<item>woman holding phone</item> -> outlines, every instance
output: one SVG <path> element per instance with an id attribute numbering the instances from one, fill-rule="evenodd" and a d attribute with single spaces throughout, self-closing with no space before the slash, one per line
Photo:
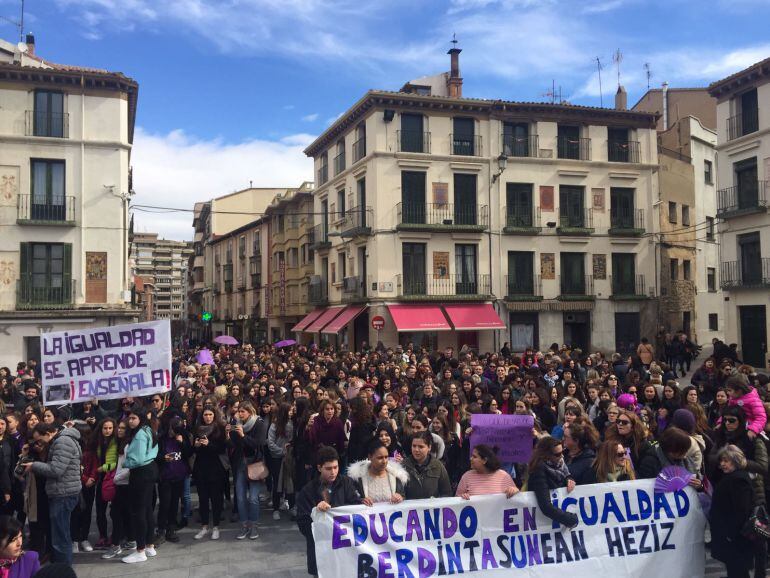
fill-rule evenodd
<path id="1" fill-rule="evenodd" d="M 211 506 L 212 529 L 211 540 L 218 540 L 220 536 L 219 525 L 223 507 L 223 496 L 227 457 L 225 453 L 225 435 L 219 410 L 214 405 L 204 405 L 200 420 L 195 430 L 195 438 L 192 446 L 196 457 L 192 474 L 195 480 L 198 493 L 201 524 L 201 530 L 193 537 L 197 540 L 204 538 L 209 531 L 209 507 Z"/>

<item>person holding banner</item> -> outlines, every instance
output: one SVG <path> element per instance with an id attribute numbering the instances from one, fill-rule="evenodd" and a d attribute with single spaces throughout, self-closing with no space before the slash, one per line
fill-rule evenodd
<path id="1" fill-rule="evenodd" d="M 475 446 L 471 454 L 470 461 L 471 469 L 463 474 L 456 491 L 456 496 L 469 500 L 471 496 L 502 493 L 509 499 L 520 491 L 509 474 L 501 468 L 501 463 L 494 451 L 488 445 L 480 444 Z"/>
<path id="2" fill-rule="evenodd" d="M 551 502 L 550 494 L 552 490 L 559 488 L 566 487 L 568 492 L 572 492 L 576 485 L 563 459 L 564 452 L 562 442 L 550 436 L 539 439 L 529 463 L 529 477 L 527 483 L 527 489 L 535 494 L 539 508 L 545 516 L 571 529 L 577 526 L 579 520 L 576 514 L 556 508 Z"/>
<path id="3" fill-rule="evenodd" d="M 404 489 L 409 480 L 409 474 L 397 461 L 389 459 L 388 450 L 383 442 L 376 438 L 370 442 L 368 450 L 368 459 L 355 462 L 348 467 L 347 474 L 356 484 L 359 494 L 363 496 L 363 503 L 370 507 L 375 503 L 384 502 L 396 504 L 404 500 Z"/>
<path id="4" fill-rule="evenodd" d="M 413 434 L 411 441 L 411 455 L 405 458 L 402 463 L 409 475 L 409 480 L 405 488 L 406 493 L 405 498 L 409 500 L 442 497 L 448 497 L 452 495 L 450 478 L 443 464 L 432 455 L 433 436 L 429 432 L 423 431 Z"/>

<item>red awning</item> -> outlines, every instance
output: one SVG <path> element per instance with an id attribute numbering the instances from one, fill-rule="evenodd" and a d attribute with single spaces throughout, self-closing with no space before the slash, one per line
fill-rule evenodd
<path id="1" fill-rule="evenodd" d="M 482 330 L 490 330 L 505 329 L 506 326 L 495 311 L 492 304 L 484 303 L 472 303 L 468 304 L 448 304 L 443 306 L 455 330 L 461 331 Z"/>
<path id="2" fill-rule="evenodd" d="M 440 306 L 431 304 L 396 304 L 392 305 L 387 305 L 398 332 L 419 331 L 449 331 L 451 328 Z"/>
<path id="3" fill-rule="evenodd" d="M 350 305 L 338 316 L 321 331 L 321 333 L 328 334 L 337 334 L 347 325 L 351 322 L 366 309 L 366 305 L 358 306 L 360 305 Z"/>
<path id="4" fill-rule="evenodd" d="M 336 306 L 334 307 L 330 307 L 325 309 L 322 314 L 313 321 L 303 331 L 307 333 L 314 333 L 318 332 L 336 317 L 341 311 L 345 309 L 345 306 Z"/>
<path id="5" fill-rule="evenodd" d="M 290 330 L 293 332 L 299 332 L 303 331 L 306 327 L 320 316 L 325 310 L 323 309 L 316 309 L 308 314 Z"/>

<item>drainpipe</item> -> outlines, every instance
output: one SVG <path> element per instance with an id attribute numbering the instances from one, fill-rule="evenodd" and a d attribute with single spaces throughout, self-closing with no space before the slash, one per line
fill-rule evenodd
<path id="1" fill-rule="evenodd" d="M 81 218 L 80 229 L 80 244 L 79 251 L 80 273 L 79 278 L 80 287 L 85 287 L 85 263 L 84 240 L 84 232 L 86 228 L 85 209 L 85 203 L 84 199 L 85 193 L 85 97 L 85 76 L 81 75 L 81 101 L 80 144 L 80 214 Z M 84 294 L 83 299 L 86 299 Z"/>
<path id="2" fill-rule="evenodd" d="M 662 90 L 663 112 L 663 130 L 667 130 L 669 128 L 668 119 L 668 83 L 666 80 L 662 85 Z"/>

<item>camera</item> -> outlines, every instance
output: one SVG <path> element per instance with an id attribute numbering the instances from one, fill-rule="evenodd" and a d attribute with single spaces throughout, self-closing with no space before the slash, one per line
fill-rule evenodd
<path id="1" fill-rule="evenodd" d="M 35 460 L 29 456 L 21 456 L 18 461 L 16 466 L 14 470 L 14 475 L 18 477 L 22 477 L 26 472 L 25 465 L 33 462 Z"/>

